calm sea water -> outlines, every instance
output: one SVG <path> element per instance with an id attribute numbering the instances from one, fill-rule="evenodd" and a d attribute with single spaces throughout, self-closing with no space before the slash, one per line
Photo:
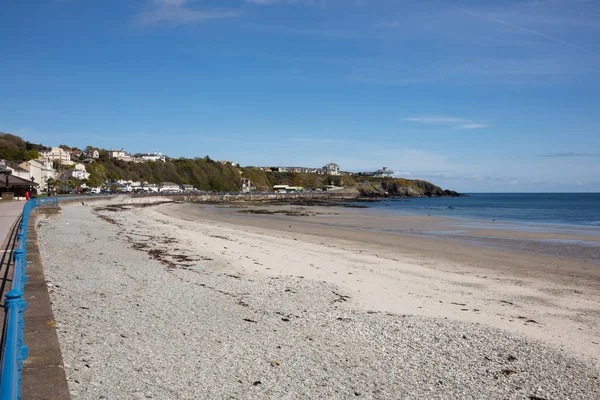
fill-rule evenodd
<path id="1" fill-rule="evenodd" d="M 499 221 L 541 224 L 552 224 L 593 227 L 600 227 L 600 193 L 493 193 L 483 194 L 475 193 L 468 197 L 446 198 L 392 199 L 368 204 L 369 208 L 382 211 L 403 214 L 424 215 L 482 221 Z"/>

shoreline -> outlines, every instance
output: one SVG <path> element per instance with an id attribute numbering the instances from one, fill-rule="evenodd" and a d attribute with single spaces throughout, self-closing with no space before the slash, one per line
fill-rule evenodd
<path id="1" fill-rule="evenodd" d="M 392 312 L 455 318 L 468 321 L 479 322 L 521 333 L 570 348 L 582 355 L 600 359 L 600 342 L 596 333 L 600 328 L 600 268 L 587 261 L 568 257 L 558 258 L 525 251 L 485 248 L 451 240 L 378 232 L 366 232 L 349 226 L 348 220 L 364 225 L 369 216 L 360 219 L 354 210 L 327 210 L 333 215 L 317 215 L 310 217 L 275 215 L 248 215 L 236 213 L 237 208 L 179 204 L 161 205 L 150 212 L 183 221 L 201 224 L 211 223 L 221 227 L 262 236 L 294 241 L 294 249 L 302 244 L 302 249 L 297 249 L 301 254 L 310 251 L 311 246 L 322 247 L 342 260 L 348 258 L 355 260 L 363 256 L 362 282 L 345 281 L 335 274 L 303 267 L 301 274 L 313 279 L 323 279 L 346 287 L 355 292 L 361 292 L 363 283 L 369 279 L 369 293 L 361 295 L 363 303 L 372 309 Z M 365 266 L 374 262 L 381 265 L 398 286 L 394 288 L 377 276 L 376 269 Z M 269 275 L 286 273 L 285 268 L 270 262 L 268 267 L 255 268 L 254 270 Z M 411 223 L 428 223 L 427 217 L 408 218 Z M 518 323 L 520 319 L 537 321 L 534 325 Z M 468 304 L 470 314 L 465 312 L 457 304 Z M 344 273 L 357 274 L 350 265 Z M 409 280 L 418 286 L 412 287 L 403 280 Z M 401 307 L 397 302 L 406 302 L 406 296 L 411 299 Z M 327 219 L 314 224 L 311 219 Z M 338 221 L 335 225 L 327 217 Z M 572 326 L 563 326 L 567 320 Z"/>
<path id="2" fill-rule="evenodd" d="M 566 259 L 575 258 L 585 262 L 600 264 L 600 236 L 597 229 L 571 226 L 570 229 L 538 230 L 534 224 L 487 223 L 480 220 L 464 220 L 444 217 L 412 215 L 392 215 L 372 209 L 356 209 L 352 207 L 325 205 L 308 206 L 284 203 L 280 204 L 244 203 L 213 205 L 205 205 L 201 203 L 193 203 L 199 207 L 205 207 L 220 218 L 225 218 L 234 223 L 251 223 L 258 220 L 283 221 L 289 217 L 297 217 L 292 219 L 302 225 L 307 225 L 363 231 L 368 234 L 391 234 L 423 239 L 449 241 L 473 245 L 479 248 L 486 248 L 522 251 Z M 280 226 L 272 225 L 283 230 L 285 224 L 281 221 Z M 288 210 L 293 215 L 285 215 Z"/>

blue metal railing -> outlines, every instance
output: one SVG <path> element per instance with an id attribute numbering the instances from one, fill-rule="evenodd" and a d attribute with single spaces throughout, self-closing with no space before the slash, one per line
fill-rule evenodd
<path id="1" fill-rule="evenodd" d="M 13 252 L 13 276 L 11 290 L 7 293 L 4 306 L 6 315 L 4 344 L 2 355 L 0 385 L 0 399 L 5 400 L 21 399 L 21 374 L 23 362 L 28 356 L 28 347 L 23 343 L 24 329 L 24 312 L 26 308 L 26 302 L 24 298 L 24 286 L 27 280 L 25 268 L 27 264 L 26 257 L 26 247 L 29 219 L 31 211 L 38 206 L 38 199 L 31 199 L 25 203 L 19 224 L 16 248 Z"/>

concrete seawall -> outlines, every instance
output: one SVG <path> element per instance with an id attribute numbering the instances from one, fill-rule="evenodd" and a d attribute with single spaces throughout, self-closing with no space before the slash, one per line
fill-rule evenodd
<path id="1" fill-rule="evenodd" d="M 55 217 L 60 214 L 60 208 L 49 205 L 33 211 L 29 220 L 29 230 L 27 240 L 27 273 L 28 281 L 25 285 L 25 298 L 27 302 L 27 309 L 25 310 L 24 341 L 29 348 L 29 358 L 23 362 L 22 381 L 22 399 L 48 399 L 67 400 L 71 398 L 65 373 L 61 351 L 55 326 L 53 313 L 43 268 L 40 252 L 38 247 L 36 227 L 39 220 Z"/>
<path id="2" fill-rule="evenodd" d="M 349 200 L 358 198 L 356 193 L 339 192 L 324 192 L 320 193 L 290 193 L 286 194 L 280 193 L 250 193 L 228 194 L 213 193 L 207 194 L 188 194 L 156 195 L 132 196 L 128 202 L 133 203 L 146 203 L 170 201 L 179 201 L 200 203 L 223 202 L 263 201 L 292 200 Z"/>

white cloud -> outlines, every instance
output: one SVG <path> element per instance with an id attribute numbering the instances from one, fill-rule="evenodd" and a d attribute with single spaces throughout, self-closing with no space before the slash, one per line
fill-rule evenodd
<path id="1" fill-rule="evenodd" d="M 190 1 L 188 0 L 154 0 L 154 3 L 165 6 L 181 6 Z"/>
<path id="2" fill-rule="evenodd" d="M 410 122 L 417 122 L 426 124 L 431 125 L 439 125 L 452 124 L 464 122 L 467 122 L 468 120 L 461 118 L 448 117 L 436 116 L 424 116 L 420 117 L 406 117 L 402 119 Z"/>
<path id="3" fill-rule="evenodd" d="M 151 8 L 138 14 L 136 19 L 138 24 L 145 25 L 149 25 L 163 23 L 178 25 L 185 24 L 196 23 L 212 19 L 219 19 L 239 16 L 239 10 L 229 9 L 205 10 L 191 8 L 187 5 L 191 0 L 154 0 Z"/>
<path id="4" fill-rule="evenodd" d="M 476 123 L 471 120 L 463 118 L 452 117 L 434 116 L 423 116 L 419 117 L 407 117 L 403 118 L 404 121 L 421 123 L 428 125 L 434 125 L 451 126 L 455 129 L 479 129 L 491 127 L 491 125 L 480 123 Z"/>
<path id="5" fill-rule="evenodd" d="M 468 124 L 464 124 L 456 126 L 455 129 L 481 129 L 490 127 L 491 126 L 487 124 L 475 123 L 466 123 Z"/>

